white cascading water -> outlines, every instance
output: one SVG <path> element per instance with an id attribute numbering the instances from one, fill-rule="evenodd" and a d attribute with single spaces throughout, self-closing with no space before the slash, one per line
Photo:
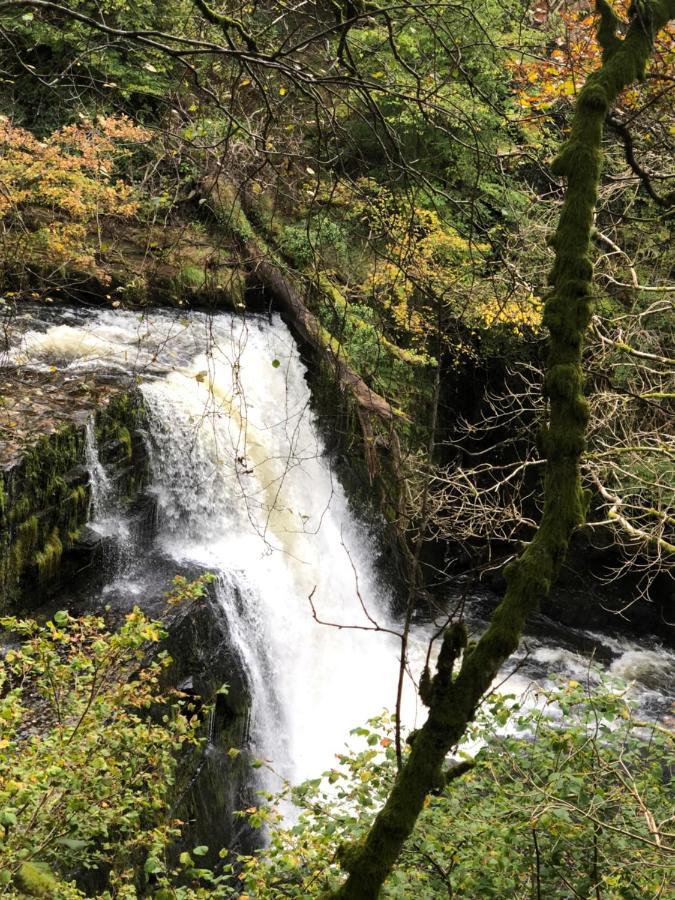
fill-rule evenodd
<path id="1" fill-rule="evenodd" d="M 128 524 L 122 513 L 122 501 L 105 467 L 100 461 L 94 421 L 92 417 L 87 421 L 85 436 L 85 461 L 89 474 L 90 492 L 89 527 L 102 537 L 113 539 L 117 562 L 130 561 L 133 555 L 133 548 L 131 544 L 131 536 Z"/>
<path id="2" fill-rule="evenodd" d="M 376 574 L 374 540 L 350 512 L 342 487 L 334 477 L 310 408 L 306 372 L 292 337 L 281 321 L 216 315 L 101 311 L 66 315 L 65 322 L 26 332 L 9 360 L 46 371 L 52 366 L 74 375 L 92 371 L 139 381 L 147 409 L 152 479 L 159 515 L 158 548 L 178 564 L 195 564 L 217 574 L 216 589 L 251 682 L 253 697 L 252 736 L 257 755 L 267 758 L 278 773 L 295 781 L 320 774 L 341 750 L 351 729 L 394 704 L 399 648 L 394 635 L 372 629 L 374 619 L 383 628 L 391 627 L 388 592 Z M 597 635 L 613 662 L 610 669 L 638 680 L 637 696 L 661 709 L 673 669 L 674 653 Z M 506 689 L 521 692 L 532 678 L 545 681 L 549 672 L 571 677 L 590 677 L 590 658 L 547 639 L 528 639 L 528 649 L 519 653 L 519 670 Z M 124 542 L 129 533 L 97 455 L 93 428 L 88 435 L 88 463 L 93 480 L 93 527 Z M 412 659 L 421 665 L 432 626 L 420 626 L 413 634 Z M 403 707 L 406 726 L 416 725 L 415 691 L 409 686 Z M 127 590 L 142 595 L 143 583 L 129 581 Z M 128 564 L 128 551 L 117 559 Z"/>
<path id="3" fill-rule="evenodd" d="M 397 649 L 390 635 L 328 627 L 313 620 L 312 602 L 318 617 L 342 626 L 370 626 L 358 597 L 355 571 L 370 614 L 383 625 L 388 625 L 388 599 L 374 575 L 370 539 L 350 514 L 342 488 L 333 477 L 309 409 L 309 391 L 294 342 L 281 322 L 222 320 L 214 325 L 208 354 L 198 354 L 188 366 L 142 386 L 150 423 L 153 484 L 160 512 L 160 543 L 165 552 L 182 562 L 193 562 L 220 574 L 217 587 L 250 674 L 254 694 L 253 730 L 259 747 L 288 778 L 316 776 L 342 746 L 350 729 L 381 710 L 382 702 L 392 702 Z"/>
<path id="4" fill-rule="evenodd" d="M 334 476 L 309 407 L 310 395 L 304 368 L 291 335 L 281 321 L 195 314 L 181 320 L 174 316 L 103 312 L 88 326 L 59 325 L 26 335 L 16 361 L 64 367 L 69 371 L 139 372 L 147 412 L 152 480 L 159 516 L 158 547 L 182 565 L 192 563 L 217 574 L 216 587 L 253 688 L 252 735 L 256 749 L 282 776 L 296 780 L 320 774 L 343 747 L 351 729 L 394 704 L 399 648 L 395 636 L 372 630 L 374 622 L 389 628 L 389 595 L 375 574 L 373 540 L 350 512 L 343 489 Z M 94 496 L 94 527 L 106 534 L 124 527 L 112 504 L 106 473 L 99 464 L 92 430 L 88 441 Z"/>

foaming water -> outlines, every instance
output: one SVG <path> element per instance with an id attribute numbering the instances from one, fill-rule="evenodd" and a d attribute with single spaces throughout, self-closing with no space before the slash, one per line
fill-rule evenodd
<path id="1" fill-rule="evenodd" d="M 392 614 L 389 590 L 376 573 L 376 544 L 366 528 L 357 521 L 333 472 L 310 408 L 306 372 L 291 336 L 282 321 L 160 312 L 145 316 L 122 311 L 96 311 L 80 321 L 69 320 L 26 333 L 10 354 L 10 362 L 45 369 L 55 365 L 67 373 L 99 372 L 140 384 L 147 410 L 151 484 L 158 510 L 157 548 L 179 565 L 195 564 L 216 574 L 215 588 L 253 690 L 251 737 L 255 754 L 268 759 L 279 774 L 293 780 L 314 777 L 330 765 L 354 727 L 394 705 L 399 651 Z M 588 658 L 571 648 L 531 639 L 508 666 L 513 673 L 502 689 L 522 693 L 533 679 L 548 684 L 552 675 L 592 681 L 599 677 Z M 668 668 L 675 658 L 625 642 L 615 647 L 606 640 L 611 672 L 637 684 L 637 694 L 651 700 L 668 680 Z M 98 459 L 94 431 L 89 429 L 87 449 L 93 499 L 93 527 L 124 542 L 126 526 L 107 474 Z M 419 675 L 433 627 L 421 625 L 412 631 L 411 668 Z M 403 712 L 406 725 L 415 725 L 420 712 L 412 682 L 408 682 Z M 143 585 L 134 573 L 133 591 L 142 597 Z M 476 619 L 471 629 L 478 634 L 485 624 Z"/>
<path id="2" fill-rule="evenodd" d="M 132 553 L 130 527 L 121 511 L 122 505 L 120 496 L 108 473 L 100 460 L 94 422 L 92 417 L 86 424 L 85 437 L 85 460 L 89 474 L 90 494 L 90 505 L 88 519 L 88 526 L 100 536 L 112 539 L 120 556 L 127 557 Z"/>
<path id="3" fill-rule="evenodd" d="M 196 356 L 189 367 L 142 386 L 150 421 L 153 482 L 160 514 L 160 544 L 176 560 L 193 562 L 220 573 L 219 592 L 249 668 L 254 688 L 254 740 L 286 777 L 299 778 L 318 774 L 342 745 L 350 729 L 391 702 L 396 670 L 396 641 L 391 635 L 320 625 L 313 615 L 337 625 L 371 625 L 357 594 L 368 598 L 368 611 L 382 626 L 389 626 L 389 597 L 374 575 L 372 541 L 350 514 L 343 490 L 335 480 L 309 410 L 309 393 L 296 347 L 281 322 L 215 323 L 211 353 Z"/>
<path id="4" fill-rule="evenodd" d="M 352 517 L 342 486 L 336 481 L 309 408 L 310 396 L 304 367 L 289 332 L 280 320 L 244 319 L 196 314 L 179 318 L 164 314 L 140 317 L 128 312 L 102 312 L 83 325 L 58 324 L 42 332 L 29 332 L 15 353 L 15 361 L 42 366 L 58 365 L 67 372 L 122 372 L 139 374 L 148 418 L 148 434 L 153 492 L 156 498 L 159 524 L 157 546 L 180 565 L 193 563 L 217 574 L 216 589 L 253 687 L 252 738 L 256 749 L 281 775 L 295 780 L 320 774 L 342 747 L 351 729 L 394 703 L 398 647 L 394 635 L 340 626 L 391 627 L 389 594 L 374 572 L 375 547 L 369 533 Z M 91 429 L 88 442 L 94 501 L 94 527 L 107 534 L 119 522 L 105 470 L 99 465 Z"/>
<path id="5" fill-rule="evenodd" d="M 625 680 L 638 682 L 650 690 L 660 692 L 667 686 L 671 695 L 675 697 L 675 655 L 663 650 L 652 650 L 631 648 L 624 651 L 610 666 L 610 673 L 616 675 Z"/>

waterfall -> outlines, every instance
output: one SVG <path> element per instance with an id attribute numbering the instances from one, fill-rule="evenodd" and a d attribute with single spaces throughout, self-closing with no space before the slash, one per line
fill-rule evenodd
<path id="1" fill-rule="evenodd" d="M 193 564 L 216 574 L 216 591 L 253 689 L 251 733 L 255 752 L 282 776 L 295 780 L 319 775 L 342 749 L 351 729 L 394 705 L 399 645 L 394 635 L 373 628 L 391 628 L 389 593 L 375 573 L 375 544 L 369 532 L 353 517 L 341 485 L 335 477 L 311 409 L 305 369 L 291 335 L 280 319 L 153 313 L 98 310 L 26 334 L 13 352 L 14 361 L 46 372 L 54 365 L 71 374 L 105 373 L 106 377 L 136 376 L 147 408 L 151 485 L 159 515 L 156 549 L 181 566 Z M 112 484 L 99 459 L 92 422 L 87 429 L 87 457 L 92 489 L 92 528 L 122 544 L 129 533 Z M 123 555 L 114 567 L 121 583 L 141 596 L 143 568 Z"/>
<path id="2" fill-rule="evenodd" d="M 226 615 L 232 639 L 247 670 L 253 696 L 251 735 L 254 752 L 281 775 L 294 781 L 317 776 L 332 765 L 352 730 L 394 703 L 399 650 L 388 591 L 377 574 L 375 540 L 353 514 L 333 470 L 311 409 L 306 371 L 292 337 L 279 318 L 266 319 L 165 311 L 142 314 L 127 311 L 97 310 L 68 313 L 66 321 L 27 332 L 10 353 L 10 361 L 47 372 L 54 366 L 75 377 L 90 372 L 139 382 L 147 411 L 151 485 L 158 511 L 158 529 L 152 554 L 135 545 L 114 487 L 99 458 L 93 421 L 87 429 L 87 457 L 92 489 L 92 527 L 124 549 L 115 556 L 117 588 L 141 597 L 157 552 L 178 568 L 190 564 L 214 572 L 216 593 Z M 533 680 L 546 684 L 552 674 L 589 680 L 592 646 L 602 647 L 605 663 L 615 672 L 636 680 L 635 695 L 660 716 L 672 690 L 673 653 L 653 646 L 586 633 L 558 630 L 532 637 L 507 666 L 518 670 L 505 689 L 520 692 Z M 411 634 L 411 664 L 418 675 L 434 625 L 418 623 Z M 416 725 L 416 693 L 409 682 L 402 712 L 406 726 Z M 465 614 L 473 632 L 485 628 L 478 596 L 475 611 L 468 597 Z"/>
<path id="3" fill-rule="evenodd" d="M 111 558 L 108 562 L 111 568 L 117 568 L 123 560 L 129 560 L 133 552 L 129 524 L 122 513 L 123 503 L 115 484 L 111 479 L 100 459 L 96 433 L 94 416 L 90 416 L 86 424 L 85 431 L 85 461 L 89 475 L 90 499 L 88 522 L 90 528 L 102 537 L 109 539 L 109 554 Z"/>
<path id="4" fill-rule="evenodd" d="M 217 590 L 253 685 L 252 732 L 256 747 L 283 776 L 295 779 L 318 775 L 342 747 L 350 729 L 381 711 L 382 703 L 393 704 L 398 650 L 394 636 L 371 631 L 370 618 L 389 628 L 389 597 L 375 575 L 373 541 L 351 514 L 343 490 L 334 477 L 310 409 L 305 370 L 291 336 L 281 322 L 222 320 L 212 323 L 209 346 L 186 366 L 142 385 L 149 422 L 151 469 L 159 516 L 159 546 L 177 561 L 196 563 L 218 574 Z M 315 622 L 315 615 L 336 627 Z"/>
<path id="5" fill-rule="evenodd" d="M 85 433 L 85 461 L 89 475 L 90 495 L 89 521 L 92 524 L 110 517 L 113 497 L 113 487 L 107 472 L 100 460 L 98 444 L 96 434 L 94 417 L 90 416 L 86 424 Z"/>

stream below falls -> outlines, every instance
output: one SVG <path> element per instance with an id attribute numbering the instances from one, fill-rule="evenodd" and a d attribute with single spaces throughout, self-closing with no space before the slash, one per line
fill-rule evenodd
<path id="1" fill-rule="evenodd" d="M 353 728 L 394 705 L 398 665 L 398 641 L 391 633 L 370 630 L 373 619 L 384 629 L 397 627 L 392 591 L 377 562 L 381 551 L 375 533 L 355 517 L 327 453 L 311 406 L 306 371 L 292 336 L 280 319 L 163 311 L 139 314 L 131 311 L 34 308 L 32 316 L 20 315 L 8 357 L 11 364 L 80 378 L 92 373 L 140 385 L 148 415 L 147 440 L 151 473 L 149 490 L 157 503 L 157 526 L 151 549 L 139 545 L 122 512 L 113 482 L 99 461 L 93 428 L 88 433 L 87 460 L 92 487 L 92 527 L 118 544 L 103 595 L 142 598 L 153 582 L 153 560 L 161 558 L 184 568 L 199 567 L 215 573 L 217 594 L 251 685 L 253 700 L 250 737 L 253 753 L 270 761 L 276 772 L 295 781 L 316 776 L 331 765 Z M 579 631 L 551 623 L 550 631 L 537 627 L 507 671 L 516 670 L 501 689 L 520 693 L 531 681 L 546 682 L 553 674 L 586 681 L 591 660 L 632 683 L 631 690 L 644 713 L 657 716 L 667 712 L 674 692 L 675 654 L 650 642 Z M 413 629 L 412 672 L 417 678 L 433 623 L 418 622 Z M 402 713 L 407 726 L 419 724 L 425 716 L 409 678 Z M 484 628 L 484 595 L 467 599 L 468 622 L 473 633 Z M 318 624 L 318 620 L 360 629 Z"/>

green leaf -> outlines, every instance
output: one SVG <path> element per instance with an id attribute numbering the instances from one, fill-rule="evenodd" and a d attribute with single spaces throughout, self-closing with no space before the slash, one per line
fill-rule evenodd
<path id="1" fill-rule="evenodd" d="M 193 849 L 194 855 L 199 856 L 205 856 L 208 851 L 208 846 L 204 845 L 199 845 Z"/>
<path id="2" fill-rule="evenodd" d="M 54 624 L 62 626 L 68 623 L 69 617 L 67 611 L 60 610 L 56 612 L 53 617 Z"/>
<path id="3" fill-rule="evenodd" d="M 88 842 L 80 839 L 65 838 L 61 838 L 57 840 L 58 844 L 66 847 L 72 850 L 78 850 L 86 848 Z"/>
<path id="4" fill-rule="evenodd" d="M 571 821 L 569 813 L 567 809 L 561 808 L 553 808 L 551 811 L 551 815 L 555 817 L 556 819 L 567 822 Z"/>
<path id="5" fill-rule="evenodd" d="M 145 863 L 144 867 L 144 871 L 148 874 L 154 874 L 163 871 L 163 867 L 160 861 L 154 857 L 148 857 Z"/>

